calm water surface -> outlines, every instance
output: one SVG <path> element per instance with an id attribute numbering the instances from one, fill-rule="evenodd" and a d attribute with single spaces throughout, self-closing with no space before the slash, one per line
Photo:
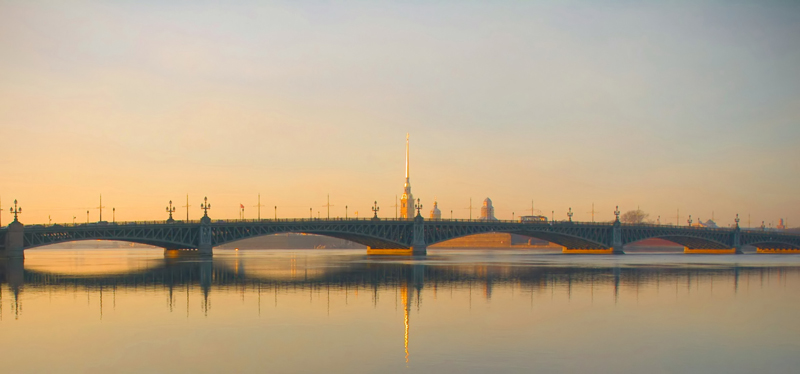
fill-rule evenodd
<path id="1" fill-rule="evenodd" d="M 544 252 L 498 251 L 431 251 L 428 258 L 368 257 L 360 251 L 219 251 L 212 260 L 164 259 L 161 250 L 70 250 L 42 249 L 28 251 L 26 261 L 4 262 L 0 268 L 0 349 L 5 373 L 179 373 L 346 372 L 351 373 L 402 372 L 644 372 L 793 373 L 800 367 L 800 255 L 709 255 L 643 254 L 620 256 L 570 256 Z"/>

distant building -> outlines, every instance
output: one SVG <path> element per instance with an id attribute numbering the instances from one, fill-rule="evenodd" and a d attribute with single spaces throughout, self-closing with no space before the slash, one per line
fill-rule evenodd
<path id="1" fill-rule="evenodd" d="M 438 207 L 438 202 L 434 200 L 433 208 L 430 212 L 430 219 L 435 220 L 440 220 L 441 218 L 441 212 Z"/>
<path id="2" fill-rule="evenodd" d="M 406 219 L 410 220 L 415 217 L 414 210 L 414 199 L 411 190 L 409 174 L 409 136 L 407 133 L 406 146 L 405 171 L 405 176 L 404 191 L 401 198 L 400 203 L 400 219 Z"/>
<path id="3" fill-rule="evenodd" d="M 718 228 L 717 224 L 712 220 L 710 219 L 705 222 L 698 218 L 697 221 L 692 223 L 691 226 L 694 227 L 717 228 Z"/>
<path id="4" fill-rule="evenodd" d="M 494 214 L 494 210 L 491 199 L 487 197 L 484 201 L 482 206 L 480 215 L 479 220 L 488 221 L 492 221 L 497 220 Z"/>
<path id="5" fill-rule="evenodd" d="M 779 218 L 779 223 L 776 227 L 776 229 L 783 230 L 787 229 L 786 228 L 784 221 L 785 220 L 781 218 L 780 220 Z"/>

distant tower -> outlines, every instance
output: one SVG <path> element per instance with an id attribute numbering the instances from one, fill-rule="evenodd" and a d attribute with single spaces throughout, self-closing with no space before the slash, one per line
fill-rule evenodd
<path id="1" fill-rule="evenodd" d="M 414 199 L 411 190 L 409 174 L 409 135 L 407 132 L 406 145 L 405 172 L 405 176 L 404 191 L 401 198 L 400 203 L 400 219 L 406 219 L 410 220 L 415 217 L 414 206 Z"/>
<path id="2" fill-rule="evenodd" d="M 436 201 L 434 201 L 433 209 L 431 210 L 430 215 L 430 219 L 435 220 L 440 220 L 441 218 L 441 212 L 439 208 L 438 207 L 438 202 Z"/>
<path id="3" fill-rule="evenodd" d="M 494 210 L 491 199 L 487 197 L 484 201 L 481 209 L 480 220 L 487 221 L 491 221 L 496 220 L 494 214 Z"/>
<path id="4" fill-rule="evenodd" d="M 778 229 L 782 230 L 786 229 L 785 223 L 783 218 L 779 219 L 779 223 L 776 227 L 776 229 Z"/>

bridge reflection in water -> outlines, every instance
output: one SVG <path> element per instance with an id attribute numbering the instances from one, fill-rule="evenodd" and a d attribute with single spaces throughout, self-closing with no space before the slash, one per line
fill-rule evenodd
<path id="1" fill-rule="evenodd" d="M 498 263 L 479 264 L 440 263 L 434 258 L 416 261 L 398 261 L 388 258 L 384 260 L 358 255 L 334 256 L 293 254 L 278 257 L 262 258 L 242 256 L 226 256 L 188 259 L 154 258 L 131 263 L 127 266 L 105 262 L 105 267 L 89 269 L 86 273 L 74 272 L 56 264 L 49 268 L 36 259 L 0 259 L 0 282 L 19 299 L 26 288 L 117 292 L 121 290 L 164 290 L 171 294 L 179 289 L 201 289 L 206 306 L 213 290 L 238 290 L 242 292 L 303 291 L 324 289 L 352 292 L 371 292 L 376 303 L 380 293 L 400 291 L 404 303 L 414 304 L 414 296 L 426 289 L 436 291 L 454 286 L 458 288 L 481 289 L 484 297 L 490 300 L 493 288 L 499 285 L 516 287 L 522 292 L 540 292 L 563 288 L 569 295 L 573 288 L 610 289 L 617 299 L 622 288 L 667 284 L 682 284 L 689 288 L 698 282 L 715 280 L 718 285 L 728 284 L 737 292 L 743 279 L 748 281 L 800 271 L 792 266 L 740 266 L 736 264 L 707 265 L 690 263 L 638 266 L 634 264 L 582 266 L 570 266 L 566 263 L 544 263 L 540 264 Z"/>
<path id="2" fill-rule="evenodd" d="M 478 302 L 490 303 L 496 289 L 519 299 L 530 298 L 531 309 L 535 298 L 551 299 L 557 295 L 571 301 L 574 293 L 606 302 L 638 299 L 640 293 L 681 295 L 710 290 L 715 296 L 736 294 L 743 288 L 763 287 L 764 282 L 781 282 L 789 276 L 800 278 L 800 268 L 789 266 L 742 266 L 735 263 L 709 265 L 697 262 L 640 265 L 615 262 L 590 262 L 573 266 L 565 262 L 550 262 L 547 255 L 540 263 L 528 261 L 506 261 L 502 258 L 484 264 L 453 261 L 446 256 L 429 255 L 427 259 L 410 261 L 346 253 L 337 255 L 289 253 L 265 256 L 265 250 L 258 256 L 225 254 L 211 258 L 173 259 L 158 257 L 129 262 L 127 267 L 105 261 L 107 266 L 86 266 L 87 272 L 72 271 L 56 262 L 49 264 L 37 258 L 3 260 L 0 265 L 0 319 L 25 319 L 28 312 L 39 314 L 57 312 L 22 308 L 29 301 L 42 294 L 71 296 L 85 295 L 89 300 L 94 299 L 98 317 L 122 306 L 116 303 L 117 294 L 150 293 L 150 308 L 168 308 L 170 313 L 184 307 L 178 300 L 185 294 L 187 319 L 193 305 L 199 305 L 200 314 L 191 315 L 209 318 L 215 314 L 214 304 L 230 308 L 233 295 L 253 301 L 247 307 L 257 307 L 260 317 L 262 304 L 278 306 L 284 298 L 289 308 L 296 304 L 298 298 L 308 294 L 308 303 L 325 302 L 326 313 L 330 314 L 332 301 L 341 306 L 366 295 L 374 306 L 394 302 L 396 312 L 402 312 L 403 337 L 406 362 L 409 362 L 409 344 L 413 344 L 413 314 L 424 308 L 424 298 L 436 300 L 441 293 L 453 295 L 454 290 L 466 299 L 459 305 L 470 309 Z M 153 293 L 163 295 L 168 303 L 152 305 Z"/>
<path id="3" fill-rule="evenodd" d="M 251 360 L 277 360 L 287 356 L 290 363 L 306 362 L 283 346 L 348 355 L 350 351 L 375 350 L 377 357 L 404 365 L 422 365 L 453 350 L 487 351 L 485 359 L 525 347 L 532 352 L 544 349 L 536 344 L 564 345 L 564 349 L 598 349 L 597 342 L 624 329 L 629 337 L 649 325 L 660 339 L 683 339 L 681 334 L 665 335 L 658 330 L 695 329 L 703 324 L 724 325 L 745 319 L 751 331 L 765 331 L 755 320 L 762 317 L 762 303 L 782 298 L 789 310 L 798 304 L 785 297 L 800 285 L 800 261 L 781 255 L 745 256 L 690 256 L 650 255 L 619 257 L 533 255 L 510 251 L 434 251 L 422 259 L 368 256 L 356 251 L 225 251 L 211 258 L 165 259 L 157 249 L 144 256 L 141 251 L 82 251 L 39 250 L 25 259 L 6 259 L 0 263 L 0 324 L 7 323 L 10 342 L 42 335 L 52 339 L 53 353 L 74 339 L 93 340 L 97 330 L 123 340 L 145 335 L 154 352 L 160 350 L 157 342 L 172 341 L 198 349 L 222 339 Z M 84 349 L 73 350 L 74 364 L 87 359 Z M 120 353 L 109 345 L 102 355 L 111 357 Z M 12 352 L 25 352 L 22 346 L 4 346 Z M 785 315 L 765 313 L 764 317 Z M 229 336 L 218 331 L 234 331 Z"/>

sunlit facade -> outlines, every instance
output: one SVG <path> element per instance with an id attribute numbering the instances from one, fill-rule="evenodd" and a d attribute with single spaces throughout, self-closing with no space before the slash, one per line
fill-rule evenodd
<path id="1" fill-rule="evenodd" d="M 491 199 L 487 197 L 483 202 L 481 209 L 481 213 L 479 219 L 486 221 L 492 221 L 497 220 L 494 214 L 494 210 Z"/>

